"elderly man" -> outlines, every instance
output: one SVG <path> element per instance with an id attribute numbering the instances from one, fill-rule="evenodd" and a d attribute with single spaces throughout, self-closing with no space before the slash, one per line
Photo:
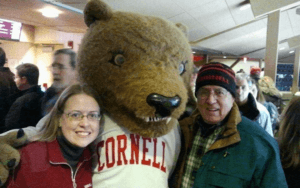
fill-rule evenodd
<path id="1" fill-rule="evenodd" d="M 43 116 L 50 112 L 50 111 L 54 105 L 61 93 L 66 87 L 76 82 L 77 81 L 76 76 L 76 72 L 75 68 L 76 64 L 76 54 L 73 50 L 65 48 L 66 49 L 60 49 L 54 52 L 54 60 L 51 66 L 52 67 L 53 83 L 51 87 L 47 90 L 44 97 L 42 101 L 42 112 Z"/>
<path id="2" fill-rule="evenodd" d="M 197 109 L 191 116 L 179 122 L 182 126 L 183 140 L 182 138 L 183 145 L 180 156 L 179 162 L 171 182 L 171 186 L 187 188 L 193 187 L 210 188 L 214 187 L 247 188 L 255 187 L 266 188 L 286 188 L 287 186 L 283 170 L 280 161 L 278 147 L 276 141 L 257 124 L 245 117 L 241 116 L 237 105 L 235 102 L 236 91 L 235 74 L 228 66 L 218 63 L 210 63 L 202 67 L 199 71 L 196 83 L 195 93 L 197 97 Z"/>
<path id="3" fill-rule="evenodd" d="M 237 104 L 242 115 L 256 122 L 266 131 L 272 136 L 273 136 L 273 132 L 270 115 L 267 109 L 260 103 L 256 101 L 251 92 L 252 85 L 254 84 L 249 75 L 245 73 L 237 73 L 236 78 L 236 95 L 235 100 Z"/>

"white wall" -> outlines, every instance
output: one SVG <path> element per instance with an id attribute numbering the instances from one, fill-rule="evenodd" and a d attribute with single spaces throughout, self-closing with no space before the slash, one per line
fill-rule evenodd
<path id="1" fill-rule="evenodd" d="M 15 67 L 23 63 L 32 63 L 38 66 L 40 72 L 39 81 L 39 85 L 44 85 L 42 84 L 47 83 L 48 87 L 52 84 L 52 76 L 50 66 L 53 60 L 52 56 L 54 51 L 63 48 L 68 48 L 68 41 L 73 41 L 73 51 L 77 52 L 82 38 L 84 34 L 82 33 L 68 33 L 54 30 L 43 27 L 36 27 L 29 25 L 23 24 L 19 42 L 15 41 L 0 40 L 0 47 L 2 47 L 6 53 L 8 63 L 4 65 L 8 67 L 15 73 Z M 51 44 L 47 51 L 43 50 L 44 44 L 48 45 Z"/>
<path id="2" fill-rule="evenodd" d="M 23 63 L 31 63 L 35 64 L 36 49 L 34 44 L 33 43 L 23 42 L 3 41 L 1 41 L 2 45 L 1 43 L 0 47 L 2 47 L 6 54 L 7 60 L 8 58 L 8 63 L 4 65 L 10 68 L 12 72 L 15 72 L 15 67 Z"/>
<path id="3" fill-rule="evenodd" d="M 54 44 L 63 44 L 63 48 L 68 48 L 68 41 L 73 41 L 73 49 L 76 53 L 78 51 L 79 45 L 84 34 L 82 33 L 68 33 L 54 30 L 43 27 L 36 27 L 35 30 L 35 38 L 34 36 L 35 43 Z"/>

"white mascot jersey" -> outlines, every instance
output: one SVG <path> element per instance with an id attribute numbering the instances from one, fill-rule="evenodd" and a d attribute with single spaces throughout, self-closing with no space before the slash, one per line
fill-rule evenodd
<path id="1" fill-rule="evenodd" d="M 94 172 L 93 175 L 93 187 L 98 188 L 168 188 L 168 179 L 175 167 L 180 150 L 180 129 L 177 121 L 170 133 L 161 137 L 155 138 L 145 138 L 136 134 L 131 133 L 127 130 L 119 126 L 107 116 L 105 116 L 105 123 L 103 132 L 96 142 L 96 154 L 94 154 L 93 163 Z"/>

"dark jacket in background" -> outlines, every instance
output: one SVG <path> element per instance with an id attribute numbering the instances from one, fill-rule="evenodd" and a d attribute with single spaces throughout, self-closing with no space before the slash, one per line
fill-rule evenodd
<path id="1" fill-rule="evenodd" d="M 61 93 L 61 91 L 58 92 L 55 88 L 51 86 L 51 87 L 48 88 L 45 93 L 44 97 L 42 99 L 41 110 L 42 108 L 42 116 L 44 116 L 48 114 L 54 106 L 59 97 Z"/>
<path id="2" fill-rule="evenodd" d="M 44 94 L 41 90 L 40 86 L 33 86 L 33 87 L 10 96 L 9 101 L 13 102 L 6 116 L 5 121 L 6 131 L 13 129 L 17 129 L 26 127 L 31 126 L 36 126 L 37 122 L 42 118 L 41 109 L 41 98 L 42 98 Z"/>
<path id="3" fill-rule="evenodd" d="M 298 167 L 290 167 L 288 168 L 283 168 L 285 175 L 287 183 L 289 188 L 299 188 L 300 186 L 300 168 Z M 276 139 L 278 143 L 279 145 L 281 141 L 280 138 L 277 137 Z M 284 148 L 281 148 L 281 150 L 284 150 Z"/>
<path id="4" fill-rule="evenodd" d="M 284 169 L 285 175 L 287 182 L 289 188 L 299 188 L 300 186 L 300 169 L 298 168 L 295 169 L 291 168 L 287 168 L 289 169 Z"/>
<path id="5" fill-rule="evenodd" d="M 7 104 L 7 98 L 11 95 L 18 92 L 18 90 L 14 81 L 14 75 L 10 70 L 8 67 L 0 67 L 0 133 L 2 133 L 5 129 L 5 117 L 10 107 L 8 102 Z"/>

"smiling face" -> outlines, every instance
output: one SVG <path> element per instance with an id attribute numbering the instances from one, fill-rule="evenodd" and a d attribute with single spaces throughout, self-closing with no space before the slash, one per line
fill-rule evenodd
<path id="1" fill-rule="evenodd" d="M 100 109 L 98 104 L 95 99 L 88 95 L 84 94 L 77 94 L 72 96 L 66 101 L 64 111 L 60 119 L 60 124 L 64 137 L 72 144 L 79 147 L 85 147 L 95 140 L 99 133 L 99 120 L 89 120 L 85 115 L 92 114 L 100 114 Z M 75 112 L 79 112 L 85 116 L 81 120 L 77 120 L 71 119 L 73 118 L 67 115 Z"/>
<path id="2" fill-rule="evenodd" d="M 207 85 L 200 88 L 197 93 L 197 107 L 204 121 L 205 122 L 209 124 L 216 124 L 221 122 L 227 115 L 230 111 L 233 105 L 234 99 L 232 95 L 225 89 L 223 87 L 210 85 Z M 204 91 L 206 93 L 202 94 L 201 94 L 200 90 Z"/>

